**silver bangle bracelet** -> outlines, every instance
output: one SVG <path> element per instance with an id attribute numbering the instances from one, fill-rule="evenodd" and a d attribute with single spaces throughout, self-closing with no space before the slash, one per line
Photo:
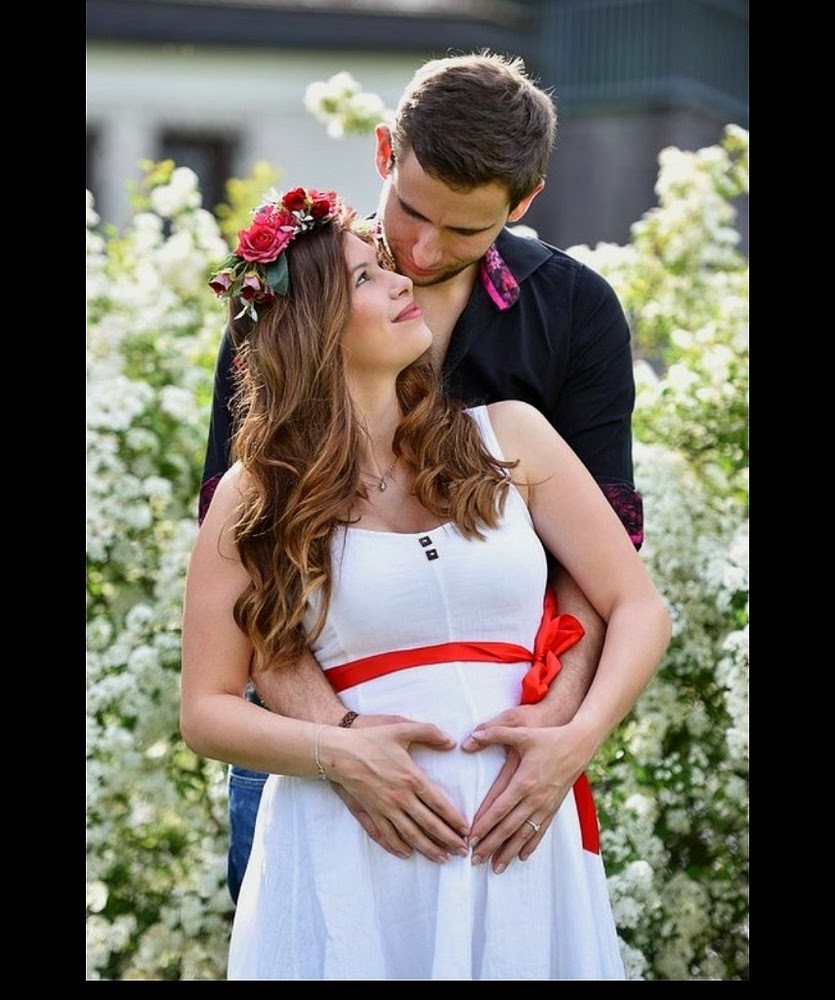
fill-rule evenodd
<path id="1" fill-rule="evenodd" d="M 325 726 L 323 723 L 316 730 L 314 738 L 314 759 L 318 774 L 318 778 L 324 781 L 328 779 L 320 760 L 319 751 L 319 743 L 320 735 Z"/>

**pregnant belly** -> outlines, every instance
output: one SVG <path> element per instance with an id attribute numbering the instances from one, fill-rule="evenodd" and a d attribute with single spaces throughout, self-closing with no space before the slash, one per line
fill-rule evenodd
<path id="1" fill-rule="evenodd" d="M 456 749 L 440 751 L 413 745 L 412 758 L 467 819 L 471 820 L 506 759 L 503 747 L 489 747 L 475 753 L 465 753 L 459 749 L 460 744 L 478 724 L 489 720 L 501 712 L 520 703 L 521 679 L 529 668 L 529 663 L 507 664 L 453 662 L 429 666 L 413 667 L 367 681 L 339 693 L 348 708 L 363 714 L 385 714 L 400 715 L 412 720 L 432 723 L 456 741 Z"/>

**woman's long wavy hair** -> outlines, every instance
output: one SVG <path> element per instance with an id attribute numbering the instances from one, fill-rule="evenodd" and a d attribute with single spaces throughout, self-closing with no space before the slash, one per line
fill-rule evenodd
<path id="1" fill-rule="evenodd" d="M 363 227 L 346 220 L 318 227 L 298 237 L 286 251 L 290 276 L 289 294 L 272 300 L 240 338 L 234 400 L 233 456 L 244 466 L 243 495 L 234 529 L 239 555 L 252 580 L 235 604 L 234 617 L 254 645 L 253 670 L 280 668 L 296 661 L 321 632 L 332 594 L 332 542 L 339 527 L 351 523 L 351 509 L 359 498 L 368 498 L 359 471 L 360 444 L 367 438 L 348 389 L 340 339 L 351 309 L 351 291 L 344 253 L 344 232 L 349 229 L 371 242 Z M 440 520 L 453 523 L 466 537 L 483 537 L 483 529 L 497 526 L 507 498 L 509 463 L 495 459 L 486 451 L 475 423 L 440 390 L 438 379 L 427 353 L 402 371 L 396 382 L 403 417 L 393 440 L 394 453 L 416 470 L 415 494 L 423 506 Z M 312 596 L 317 595 L 318 614 L 311 630 L 302 627 Z"/>

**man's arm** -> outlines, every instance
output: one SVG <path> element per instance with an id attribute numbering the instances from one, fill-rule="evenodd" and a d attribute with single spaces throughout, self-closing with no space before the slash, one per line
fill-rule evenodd
<path id="1" fill-rule="evenodd" d="M 230 466 L 230 453 L 232 438 L 232 419 L 230 406 L 233 390 L 234 349 L 230 330 L 228 326 L 224 331 L 216 360 L 209 429 L 200 490 L 198 514 L 198 523 L 202 524 L 218 483 Z"/>
<path id="2" fill-rule="evenodd" d="M 536 705 L 522 706 L 519 725 L 562 726 L 571 720 L 588 692 L 595 674 L 605 639 L 605 624 L 573 579 L 560 565 L 556 564 L 550 576 L 550 582 L 557 596 L 559 612 L 571 614 L 582 623 L 585 633 L 582 640 L 560 655 L 561 669 L 552 682 L 545 697 Z M 643 513 L 641 497 L 630 483 L 618 484 L 604 484 L 601 489 L 620 518 L 636 549 L 640 549 L 643 539 Z M 532 852 L 528 851 L 522 853 L 523 859 Z"/>
<path id="3" fill-rule="evenodd" d="M 525 725 L 554 726 L 563 725 L 571 720 L 582 702 L 591 685 L 603 646 L 605 635 L 605 624 L 593 607 L 568 573 L 558 565 L 551 576 L 551 582 L 557 596 L 559 613 L 569 613 L 581 622 L 585 633 L 581 641 L 560 654 L 561 668 L 552 682 L 544 699 L 533 705 L 519 706 L 525 713 Z"/>
<path id="4" fill-rule="evenodd" d="M 348 710 L 331 686 L 315 657 L 311 654 L 300 658 L 296 663 L 278 670 L 261 670 L 251 677 L 258 695 L 265 707 L 277 714 L 319 723 L 339 726 Z M 352 725 L 357 726 L 358 718 Z"/>

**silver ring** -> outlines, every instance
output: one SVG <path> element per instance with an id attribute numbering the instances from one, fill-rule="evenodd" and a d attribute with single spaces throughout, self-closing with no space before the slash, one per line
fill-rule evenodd
<path id="1" fill-rule="evenodd" d="M 541 824 L 531 819 L 526 819 L 524 822 L 531 826 L 535 833 L 539 831 Z"/>

